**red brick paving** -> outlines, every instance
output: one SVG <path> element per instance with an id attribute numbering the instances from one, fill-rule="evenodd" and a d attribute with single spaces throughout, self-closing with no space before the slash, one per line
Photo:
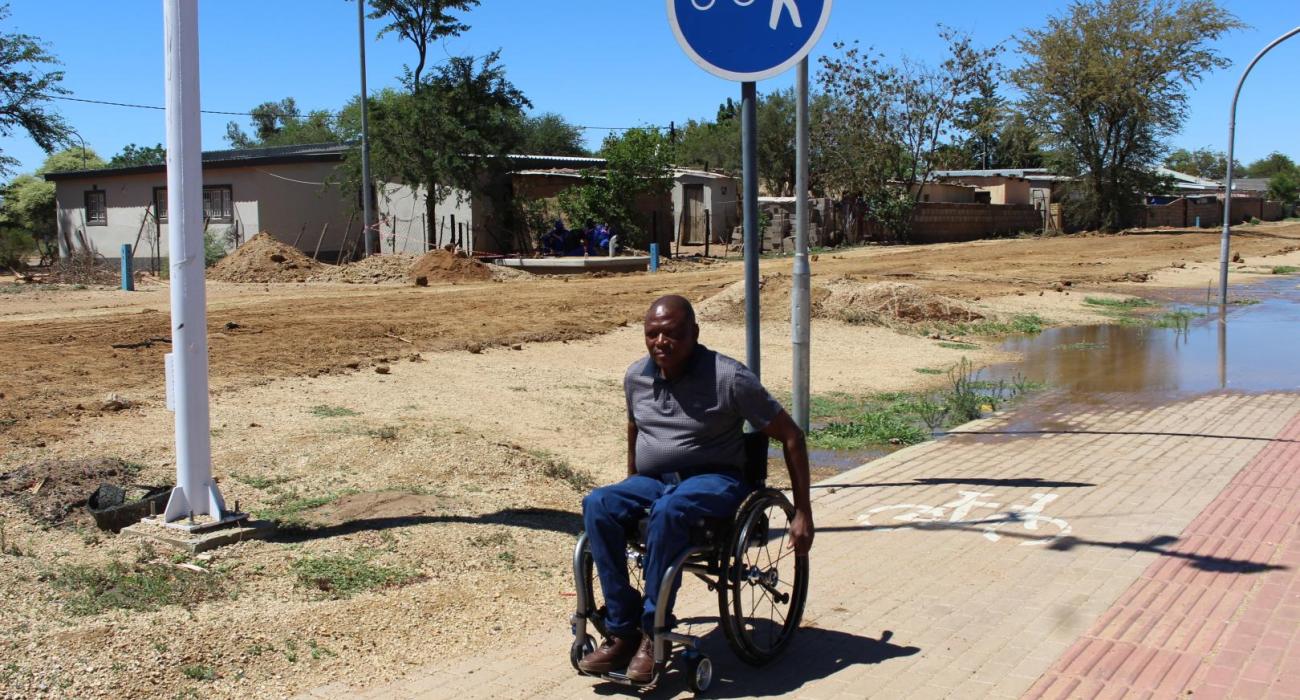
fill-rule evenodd
<path id="1" fill-rule="evenodd" d="M 1159 558 L 1027 692 L 1028 698 L 1158 697 L 1231 698 L 1300 698 L 1300 419 L 1294 419 L 1275 442 L 1264 448 L 1185 529 L 1177 542 L 1163 549 L 1180 555 Z M 1269 567 L 1258 572 L 1249 562 Z"/>

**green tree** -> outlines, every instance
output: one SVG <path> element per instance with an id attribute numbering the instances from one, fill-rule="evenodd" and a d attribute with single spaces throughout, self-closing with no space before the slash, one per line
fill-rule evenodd
<path id="1" fill-rule="evenodd" d="M 1045 155 L 1040 146 L 1043 139 L 1042 134 L 1017 110 L 1011 109 L 1004 115 L 996 141 L 994 168 L 1042 168 L 1045 162 Z"/>
<path id="2" fill-rule="evenodd" d="M 1227 163 L 1227 157 L 1224 152 L 1211 150 L 1208 146 L 1190 151 L 1186 149 L 1177 149 L 1173 151 L 1166 157 L 1164 166 L 1169 169 L 1207 179 L 1220 180 L 1226 179 Z M 1234 163 L 1234 173 L 1240 173 L 1242 169 L 1240 163 Z"/>
<path id="3" fill-rule="evenodd" d="M 826 190 L 865 203 L 872 216 L 901 238 L 906 239 L 920 188 L 940 161 L 948 161 L 950 138 L 963 135 L 959 123 L 963 106 L 980 97 L 989 73 L 996 72 L 1001 46 L 977 49 L 966 35 L 941 26 L 939 35 L 947 42 L 948 55 L 937 67 L 905 59 L 898 65 L 887 64 L 879 53 L 840 42 L 834 45 L 838 53 L 822 57 L 818 81 L 825 95 L 823 105 L 814 111 L 814 158 Z"/>
<path id="4" fill-rule="evenodd" d="M 562 192 L 559 197 L 560 208 L 572 226 L 579 226 L 588 221 L 608 223 L 633 246 L 644 246 L 649 240 L 644 221 L 637 211 L 637 200 L 646 197 L 661 197 L 672 188 L 671 148 L 667 138 L 656 129 L 650 128 L 629 129 L 621 135 L 611 135 L 604 142 L 601 155 L 608 162 L 604 172 L 584 171 L 582 185 Z"/>
<path id="5" fill-rule="evenodd" d="M 1292 171 L 1279 171 L 1270 178 L 1268 186 L 1268 198 L 1281 202 L 1289 209 L 1294 208 L 1300 201 L 1300 172 Z"/>
<path id="6" fill-rule="evenodd" d="M 13 179 L 0 193 L 0 222 L 12 229 L 24 232 L 30 236 L 44 259 L 48 260 L 57 256 L 58 249 L 56 215 L 55 184 L 42 178 L 45 173 L 83 169 L 83 161 L 88 169 L 103 168 L 106 163 L 92 150 L 78 148 L 53 153 L 33 174 L 24 174 Z"/>
<path id="7" fill-rule="evenodd" d="M 1067 209 L 1072 225 L 1113 231 L 1131 223 L 1142 192 L 1146 190 L 1163 150 L 1162 141 L 1176 132 L 1187 114 L 1188 88 L 1212 70 L 1229 64 L 1211 45 L 1223 34 L 1242 25 L 1212 0 L 1075 0 L 1063 15 L 1051 18 L 1045 28 L 1028 30 L 1018 42 L 1026 64 L 1011 73 L 1011 81 L 1025 97 L 1020 104 L 1032 124 L 1041 129 L 1057 157 L 1056 168 L 1083 178 Z"/>
<path id="8" fill-rule="evenodd" d="M 590 155 L 583 144 L 582 128 L 571 124 L 560 115 L 555 113 L 546 113 L 540 115 L 527 117 L 522 125 L 520 149 L 524 154 L 566 156 L 585 156 Z"/>
<path id="9" fill-rule="evenodd" d="M 114 168 L 153 165 L 161 165 L 166 163 L 166 150 L 161 143 L 151 146 L 140 146 L 133 143 L 127 145 L 108 162 L 107 167 Z"/>
<path id="10" fill-rule="evenodd" d="M 705 167 L 738 175 L 741 169 L 740 128 L 739 118 L 721 120 L 717 122 L 689 120 L 682 126 L 678 127 L 677 141 L 674 145 L 675 160 L 678 165 L 701 168 Z"/>
<path id="11" fill-rule="evenodd" d="M 0 37 L 0 137 L 8 137 L 21 127 L 46 154 L 65 143 L 71 130 L 51 108 L 51 97 L 67 93 L 60 83 L 65 75 L 59 70 L 46 70 L 46 66 L 56 66 L 60 62 L 45 47 L 37 37 L 21 33 L 2 33 Z M 17 160 L 0 152 L 0 176 L 12 173 Z M 0 22 L 6 21 L 10 15 L 8 2 L 0 5 Z"/>
<path id="12" fill-rule="evenodd" d="M 417 51 L 418 59 L 414 69 L 406 67 L 406 82 L 417 91 L 421 88 L 423 71 L 426 66 L 429 46 L 442 39 L 457 36 L 468 30 L 469 26 L 454 17 L 450 12 L 456 10 L 466 12 L 479 4 L 479 0 L 369 0 L 372 10 L 368 16 L 371 20 L 386 19 L 390 22 L 379 31 L 379 38 L 391 32 L 410 42 Z"/>
<path id="13" fill-rule="evenodd" d="M 523 109 L 531 105 L 523 94 L 507 79 L 505 69 L 499 62 L 499 53 L 493 52 L 480 60 L 472 57 L 455 57 L 437 66 L 418 91 L 389 93 L 373 102 L 371 127 L 372 171 L 376 177 L 392 179 L 426 192 L 426 216 L 431 228 L 437 225 L 436 203 L 453 192 L 480 193 L 510 167 L 508 155 L 517 151 L 520 141 Z"/>
<path id="14" fill-rule="evenodd" d="M 1289 157 L 1284 154 L 1275 151 L 1265 157 L 1251 163 L 1242 174 L 1254 178 L 1270 178 L 1280 173 L 1300 173 L 1295 162 Z"/>
<path id="15" fill-rule="evenodd" d="M 303 115 L 291 96 L 276 102 L 264 102 L 251 110 L 250 125 L 254 128 L 252 133 L 245 132 L 234 120 L 227 124 L 226 139 L 234 149 L 242 149 L 339 142 L 343 140 L 341 133 L 336 127 L 337 118 L 329 110 L 315 110 Z"/>

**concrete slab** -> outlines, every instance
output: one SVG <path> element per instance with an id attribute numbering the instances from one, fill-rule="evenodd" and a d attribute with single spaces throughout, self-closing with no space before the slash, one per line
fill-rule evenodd
<path id="1" fill-rule="evenodd" d="M 194 554 L 246 540 L 267 538 L 277 529 L 272 521 L 246 520 L 226 527 L 191 532 L 160 526 L 146 520 L 124 528 L 120 534 L 146 539 Z"/>
<path id="2" fill-rule="evenodd" d="M 496 260 L 495 264 L 516 269 L 520 269 L 535 274 L 579 274 L 591 272 L 634 272 L 647 270 L 650 262 L 649 256 L 621 256 L 619 257 L 585 257 L 543 258 L 504 258 Z"/>

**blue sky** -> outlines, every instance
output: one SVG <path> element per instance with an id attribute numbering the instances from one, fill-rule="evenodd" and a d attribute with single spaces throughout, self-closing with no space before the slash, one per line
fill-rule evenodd
<path id="1" fill-rule="evenodd" d="M 472 30 L 432 50 L 433 60 L 451 54 L 482 54 L 501 48 L 510 79 L 530 97 L 536 111 L 557 111 L 576 124 L 595 127 L 626 127 L 712 116 L 721 100 L 739 94 L 739 86 L 706 74 L 687 59 L 671 36 L 663 0 L 486 0 L 466 18 Z M 247 111 L 260 102 L 293 96 L 303 109 L 336 109 L 359 90 L 355 6 L 348 0 L 200 0 L 201 80 L 204 110 Z M 3 29 L 39 35 L 64 64 L 65 86 L 77 97 L 153 105 L 163 104 L 162 0 L 10 0 L 12 15 Z M 1042 24 L 1068 4 L 1057 0 L 1003 5 L 944 0 L 916 4 L 837 0 L 828 30 L 813 58 L 837 40 L 861 40 L 894 58 L 904 55 L 936 62 L 943 48 L 935 33 L 939 22 L 970 32 L 981 45 L 1006 41 Z M 1208 77 L 1191 94 L 1191 115 L 1174 146 L 1226 148 L 1228 105 L 1241 69 L 1269 40 L 1300 23 L 1298 0 L 1225 0 L 1223 4 L 1251 27 L 1222 39 L 1216 47 L 1236 65 Z M 1254 70 L 1240 102 L 1236 155 L 1246 163 L 1276 149 L 1300 158 L 1296 70 L 1300 65 L 1299 37 L 1278 47 Z M 163 112 L 59 101 L 58 109 L 90 146 L 107 158 L 129 143 L 152 144 L 165 141 Z M 368 74 L 371 91 L 396 84 L 404 64 L 414 63 L 414 50 L 391 35 L 376 41 L 377 22 L 368 22 Z M 21 161 L 21 172 L 36 168 L 45 156 L 22 132 L 0 140 L 0 149 Z M 225 148 L 225 122 L 234 119 L 247 126 L 247 117 L 204 115 L 203 148 Z M 761 91 L 792 85 L 792 73 L 760 84 Z M 587 130 L 589 143 L 596 146 L 607 131 Z M 1013 40 L 1007 62 L 1018 62 Z"/>

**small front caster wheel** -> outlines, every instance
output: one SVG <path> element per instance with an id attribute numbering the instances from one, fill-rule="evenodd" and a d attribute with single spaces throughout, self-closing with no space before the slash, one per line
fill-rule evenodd
<path id="1" fill-rule="evenodd" d="M 595 643 L 593 638 L 589 635 L 584 634 L 582 637 L 575 637 L 570 650 L 570 662 L 575 670 L 579 670 L 579 662 L 588 654 L 595 650 Z"/>
<path id="2" fill-rule="evenodd" d="M 688 667 L 688 683 L 691 690 L 697 694 L 707 691 L 713 681 L 713 672 L 711 660 L 706 656 L 700 655 L 690 660 Z"/>

